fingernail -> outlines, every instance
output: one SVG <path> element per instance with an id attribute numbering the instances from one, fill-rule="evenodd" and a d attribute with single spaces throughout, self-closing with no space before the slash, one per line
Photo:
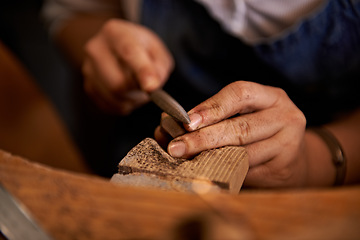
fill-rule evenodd
<path id="1" fill-rule="evenodd" d="M 186 149 L 185 143 L 181 141 L 174 141 L 176 142 L 171 142 L 168 147 L 168 151 L 171 156 L 177 158 L 183 157 L 185 153 Z"/>
<path id="2" fill-rule="evenodd" d="M 158 88 L 159 86 L 159 80 L 156 78 L 152 76 L 148 76 L 150 77 L 147 77 L 145 82 L 143 86 L 144 90 L 149 92 L 154 90 Z"/>
<path id="3" fill-rule="evenodd" d="M 202 121 L 202 117 L 198 113 L 194 113 L 189 116 L 191 122 L 190 122 L 189 126 L 190 130 L 196 130 L 201 123 Z"/>

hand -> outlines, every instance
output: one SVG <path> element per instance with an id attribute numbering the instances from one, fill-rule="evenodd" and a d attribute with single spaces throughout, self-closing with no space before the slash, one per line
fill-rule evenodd
<path id="1" fill-rule="evenodd" d="M 150 100 L 147 93 L 160 87 L 164 84 L 173 67 L 173 60 L 166 48 L 158 37 L 149 30 L 141 26 L 119 19 L 113 19 L 104 24 L 102 28 L 93 38 L 89 40 L 85 47 L 85 59 L 83 65 L 84 83 L 84 87 L 86 91 L 95 101 L 99 106 L 108 111 L 126 115 L 130 113 L 136 108 Z"/>
<path id="2" fill-rule="evenodd" d="M 245 186 L 268 187 L 305 186 L 307 179 L 307 167 L 304 139 L 306 120 L 303 114 L 294 104 L 283 90 L 250 82 L 239 81 L 228 85 L 217 94 L 194 108 L 189 112 L 191 123 L 184 126 L 189 132 L 171 141 L 168 147 L 168 152 L 174 157 L 182 157 L 189 158 L 205 150 L 229 145 L 242 146 L 246 148 L 249 158 L 250 169 L 244 183 Z M 156 136 L 163 140 L 163 134 L 157 130 Z"/>

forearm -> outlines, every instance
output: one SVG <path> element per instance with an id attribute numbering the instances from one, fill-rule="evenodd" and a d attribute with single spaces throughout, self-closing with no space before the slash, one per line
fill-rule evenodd
<path id="1" fill-rule="evenodd" d="M 56 34 L 55 37 L 56 42 L 64 53 L 76 67 L 80 67 L 82 63 L 84 56 L 84 45 L 92 36 L 96 34 L 103 24 L 109 19 L 116 16 L 113 14 L 94 15 L 90 14 L 80 14 L 80 13 L 73 16 L 65 22 Z"/>
<path id="2" fill-rule="evenodd" d="M 347 161 L 346 166 L 347 169 L 344 184 L 356 183 L 360 182 L 360 174 L 359 176 L 360 167 L 360 108 L 350 114 L 345 116 L 338 120 L 324 126 L 326 129 L 334 135 L 342 147 Z M 332 157 L 328 147 L 320 136 L 309 130 L 305 134 L 308 156 L 309 176 L 309 180 L 308 184 L 311 186 L 331 186 L 334 182 L 336 173 L 336 169 L 332 161 Z"/>
<path id="3" fill-rule="evenodd" d="M 83 48 L 88 39 L 92 37 L 101 27 L 105 21 L 111 18 L 123 16 L 125 12 L 122 1 L 118 0 L 79 0 L 75 1 L 61 0 L 45 0 L 41 11 L 41 15 L 48 28 L 50 34 L 61 49 L 70 59 L 74 63 L 79 67 L 82 63 L 83 57 L 84 55 Z"/>

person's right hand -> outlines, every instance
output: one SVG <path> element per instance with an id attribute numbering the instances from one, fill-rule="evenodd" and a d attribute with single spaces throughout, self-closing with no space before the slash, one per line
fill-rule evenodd
<path id="1" fill-rule="evenodd" d="M 87 43 L 85 47 L 85 57 L 83 65 L 84 83 L 85 90 L 95 101 L 100 107 L 107 111 L 123 115 L 126 115 L 149 100 L 148 93 L 162 86 L 166 81 L 173 67 L 173 59 L 165 46 L 159 38 L 151 31 L 139 25 L 118 19 L 113 19 L 105 23 L 101 30 L 91 39 Z"/>

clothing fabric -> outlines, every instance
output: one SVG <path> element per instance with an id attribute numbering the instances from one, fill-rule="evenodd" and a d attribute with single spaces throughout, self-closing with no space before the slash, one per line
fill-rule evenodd
<path id="1" fill-rule="evenodd" d="M 307 115 L 309 124 L 322 123 L 329 120 L 334 113 L 346 108 L 356 106 L 359 102 L 355 96 L 359 89 L 360 69 L 360 23 L 359 12 L 360 6 L 358 0 L 330 0 L 316 15 L 303 19 L 296 28 L 282 36 L 270 41 L 250 46 L 232 35 L 224 32 L 219 23 L 212 18 L 204 7 L 189 0 L 178 1 L 164 0 L 144 0 L 143 13 L 143 24 L 154 30 L 165 42 L 172 51 L 176 61 L 176 72 L 180 73 L 182 79 L 204 94 L 210 96 L 232 81 L 241 80 L 255 81 L 263 84 L 277 86 L 285 89 L 292 99 Z"/>
<path id="2" fill-rule="evenodd" d="M 298 0 L 294 1 L 282 0 L 220 0 L 216 1 L 210 0 L 194 0 L 208 9 L 210 14 L 221 24 L 223 28 L 231 34 L 241 39 L 249 44 L 260 42 L 270 37 L 274 37 L 278 35 L 297 24 L 299 20 L 317 11 L 320 6 L 324 4 L 327 0 Z M 64 21 L 72 16 L 75 12 L 111 12 L 115 11 L 120 12 L 119 9 L 123 9 L 122 13 L 122 17 L 138 23 L 140 16 L 140 12 L 141 0 L 105 0 L 101 1 L 97 0 L 47 0 L 44 10 L 44 15 L 50 26 L 51 32 L 56 32 Z"/>
<path id="3" fill-rule="evenodd" d="M 50 34 L 53 35 L 58 32 L 64 23 L 76 13 L 120 13 L 121 6 L 118 0 L 63 0 L 44 0 L 44 2 L 41 15 L 48 26 Z"/>
<path id="4" fill-rule="evenodd" d="M 283 0 L 225 0 L 221 1 L 205 0 L 195 0 L 202 4 L 208 9 L 210 14 L 223 26 L 226 31 L 235 36 L 250 44 L 255 44 L 269 38 L 273 38 L 282 34 L 289 29 L 297 25 L 301 19 L 317 12 L 326 1 L 324 0 L 297 0 L 295 1 Z"/>

